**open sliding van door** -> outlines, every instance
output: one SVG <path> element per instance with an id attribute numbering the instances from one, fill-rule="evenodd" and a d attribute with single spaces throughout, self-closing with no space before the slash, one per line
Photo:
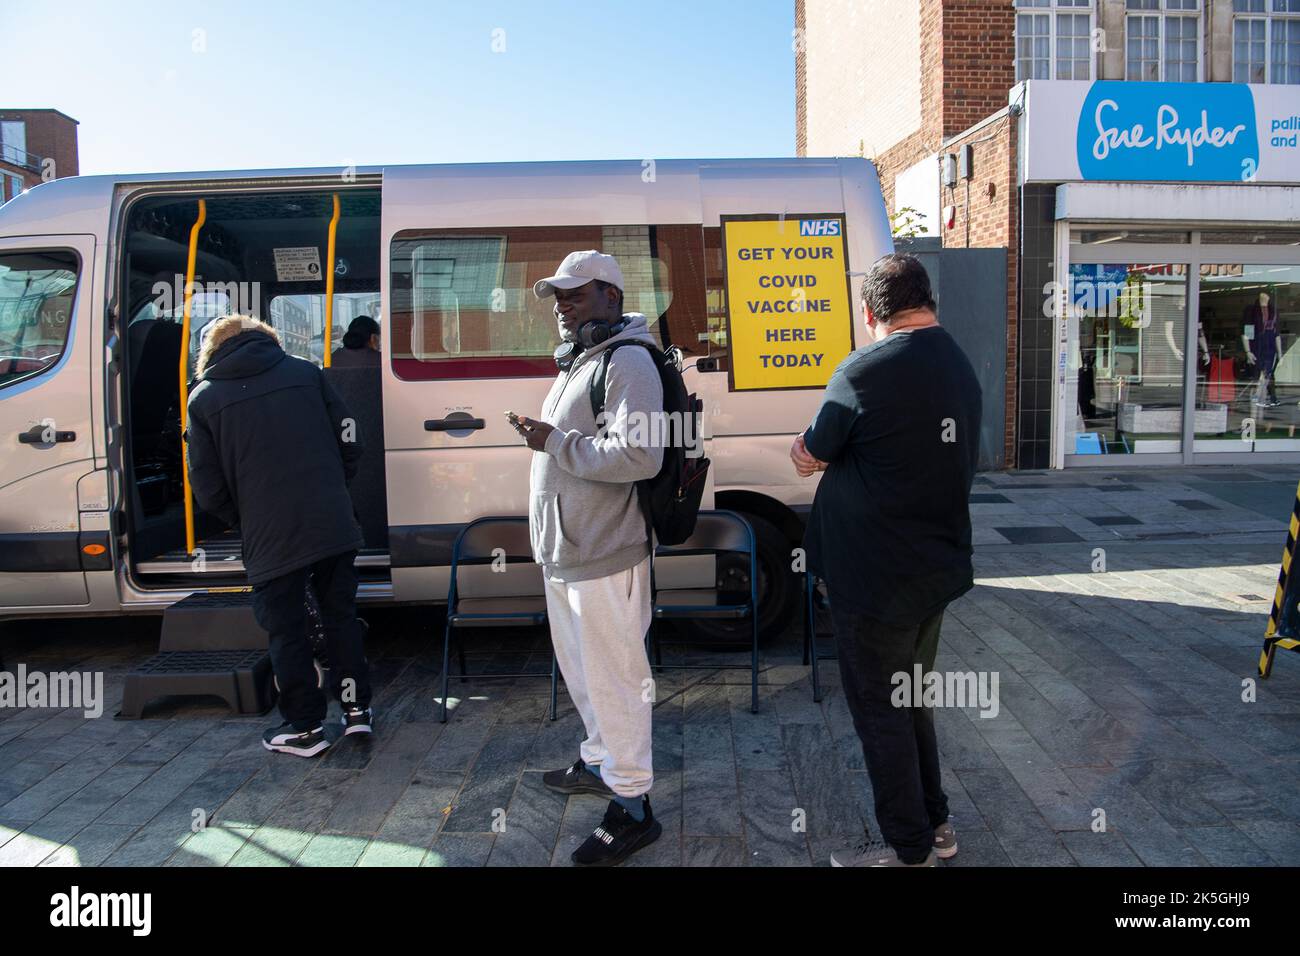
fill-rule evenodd
<path id="1" fill-rule="evenodd" d="M 84 571 L 111 569 L 109 532 L 81 529 L 78 485 L 94 468 L 92 398 L 93 283 L 95 276 L 95 239 L 87 234 L 0 239 L 0 425 L 4 450 L 0 457 L 0 614 L 9 609 L 50 609 L 84 607 L 89 601 Z M 104 511 L 106 502 L 93 501 L 90 510 Z"/>
<path id="2" fill-rule="evenodd" d="M 507 421 L 505 411 L 537 417 L 557 372 L 552 353 L 559 340 L 552 300 L 537 301 L 531 289 L 574 250 L 599 249 L 618 257 L 626 280 L 625 311 L 644 312 L 662 344 L 684 344 L 687 389 L 699 391 L 693 357 L 708 328 L 697 163 L 660 162 L 655 180 L 645 180 L 641 163 L 568 163 L 396 168 L 384 172 L 382 225 L 383 345 L 383 397 L 392 582 L 395 601 L 444 600 L 454 539 L 467 522 L 488 515 L 528 516 L 530 452 Z M 527 564 L 508 574 L 484 574 L 476 593 L 540 593 L 539 569 Z M 703 507 L 713 506 L 710 486 Z"/>

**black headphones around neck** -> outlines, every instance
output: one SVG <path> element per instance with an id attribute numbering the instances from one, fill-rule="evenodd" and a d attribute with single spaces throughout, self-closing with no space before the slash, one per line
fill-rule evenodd
<path id="1" fill-rule="evenodd" d="M 554 358 L 560 371 L 567 371 L 584 351 L 597 345 L 602 344 L 625 329 L 629 323 L 626 317 L 622 317 L 616 322 L 611 323 L 595 319 L 583 323 L 577 330 L 577 341 L 564 341 L 554 352 Z"/>

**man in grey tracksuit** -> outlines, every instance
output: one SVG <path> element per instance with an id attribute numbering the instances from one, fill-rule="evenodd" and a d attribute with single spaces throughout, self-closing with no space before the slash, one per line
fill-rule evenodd
<path id="1" fill-rule="evenodd" d="M 571 253 L 553 276 L 534 284 L 538 298 L 556 296 L 555 310 L 563 341 L 555 356 L 561 370 L 545 401 L 540 421 L 520 416 L 515 425 L 534 453 L 530 477 L 530 530 L 535 559 L 542 565 L 552 640 L 567 689 L 583 721 L 587 735 L 575 764 L 543 776 L 548 787 L 563 793 L 596 793 L 612 798 L 601 825 L 573 855 L 574 862 L 585 865 L 613 865 L 658 837 L 662 828 L 652 815 L 647 794 L 652 784 L 651 723 L 653 684 L 643 641 L 651 620 L 650 545 L 634 482 L 657 475 L 664 449 L 651 439 L 664 408 L 661 381 L 650 352 L 639 346 L 620 347 L 607 357 L 605 411 L 598 426 L 591 400 L 590 385 L 611 345 L 628 339 L 656 345 L 643 314 L 622 312 L 623 280 L 616 259 L 594 251 Z"/>

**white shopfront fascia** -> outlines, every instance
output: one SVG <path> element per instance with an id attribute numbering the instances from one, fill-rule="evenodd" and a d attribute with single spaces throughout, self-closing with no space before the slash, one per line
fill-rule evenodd
<path id="1" fill-rule="evenodd" d="M 1295 229 L 1300 219 L 1300 92 L 1296 87 L 1225 84 L 1029 81 L 1012 89 L 1009 102 L 1018 119 L 1017 179 L 1021 183 L 1055 183 L 1054 276 L 1070 276 L 1072 229 L 1122 224 L 1130 230 L 1186 232 L 1192 242 L 1166 245 L 1117 241 L 1104 245 L 1107 261 L 1186 263 L 1189 279 L 1199 275 L 1201 263 L 1239 262 L 1300 265 L 1300 245 L 1201 245 L 1201 231 L 1238 228 Z M 1072 371 L 1069 351 L 1077 337 L 1066 307 L 1068 290 L 1060 285 L 1055 305 L 1050 467 L 1065 468 L 1068 396 L 1078 393 L 1077 374 Z M 1196 453 L 1193 426 L 1195 402 L 1183 402 L 1183 444 L 1179 451 L 1128 456 L 1070 456 L 1070 465 L 1300 462 L 1300 452 Z M 1199 315 L 1199 283 L 1188 281 L 1187 315 Z M 1184 395 L 1195 395 L 1195 363 L 1186 362 Z M 1185 354 L 1195 355 L 1195 321 L 1186 322 Z"/>

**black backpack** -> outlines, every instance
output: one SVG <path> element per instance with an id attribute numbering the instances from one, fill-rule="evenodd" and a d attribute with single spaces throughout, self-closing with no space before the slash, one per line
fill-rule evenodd
<path id="1" fill-rule="evenodd" d="M 677 545 L 687 540 L 694 531 L 710 463 L 703 455 L 703 440 L 698 427 L 703 404 L 694 394 L 687 392 L 681 371 L 681 353 L 675 348 L 664 351 L 647 342 L 632 339 L 613 343 L 604 350 L 590 385 L 591 408 L 598 423 L 605 407 L 607 370 L 612 352 L 621 347 L 631 345 L 643 347 L 649 352 L 660 375 L 668 423 L 674 423 L 659 431 L 659 436 L 667 435 L 661 469 L 655 477 L 636 481 L 639 502 L 646 519 L 648 539 L 652 533 L 661 545 Z M 683 424 L 689 419 L 691 423 L 689 429 Z"/>

